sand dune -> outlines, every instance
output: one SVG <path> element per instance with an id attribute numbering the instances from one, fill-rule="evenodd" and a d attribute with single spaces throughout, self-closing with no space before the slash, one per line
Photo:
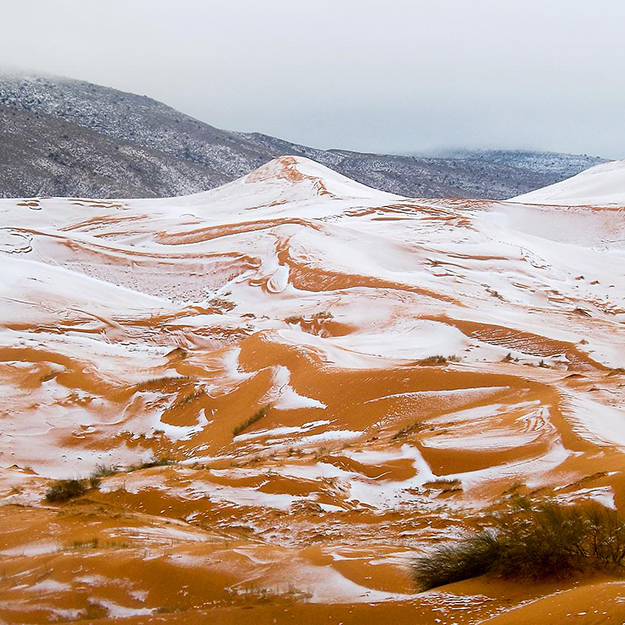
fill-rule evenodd
<path id="1" fill-rule="evenodd" d="M 594 624 L 620 618 L 621 584 L 605 579 L 522 586 L 480 579 L 420 594 L 411 583 L 409 565 L 414 554 L 451 537 L 518 493 L 543 492 L 564 501 L 590 499 L 623 510 L 625 268 L 622 215 L 612 208 L 555 206 L 526 197 L 507 202 L 407 199 L 370 189 L 303 158 L 283 157 L 232 183 L 206 193 L 163 200 L 108 200 L 45 198 L 0 201 L 0 487 L 4 505 L 0 510 L 0 619 L 8 623 L 44 623 L 63 620 L 184 623 L 292 622 L 500 623 L 541 622 L 538 613 Z M 87 477 L 99 466 L 120 467 L 82 497 L 62 506 L 47 503 L 43 496 L 53 479 Z"/>
<path id="2" fill-rule="evenodd" d="M 544 188 L 516 197 L 512 201 L 534 204 L 579 206 L 584 205 L 614 206 L 621 207 L 625 206 L 625 161 L 619 160 L 592 167 L 572 177 Z"/>

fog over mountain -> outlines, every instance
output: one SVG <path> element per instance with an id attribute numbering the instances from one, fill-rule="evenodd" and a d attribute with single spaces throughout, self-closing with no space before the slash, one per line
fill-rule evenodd
<path id="1" fill-rule="evenodd" d="M 0 62 L 84 80 L 152 97 L 209 124 L 238 131 L 259 132 L 323 149 L 340 148 L 363 152 L 398 153 L 460 147 L 475 149 L 515 149 L 594 154 L 614 159 L 623 158 L 625 93 L 622 27 L 625 22 L 625 4 L 620 0 L 602 0 L 600 4 L 579 0 L 471 1 L 389 0 L 383 5 L 365 0 L 316 0 L 315 4 L 282 0 L 220 2 L 185 0 L 182 8 L 167 0 L 108 0 L 102 3 L 73 0 L 3 2 Z"/>
<path id="2" fill-rule="evenodd" d="M 443 156 L 369 154 L 337 149 L 322 150 L 293 143 L 259 133 L 242 133 L 218 129 L 182 113 L 156 100 L 77 80 L 4 70 L 0 75 L 0 197 L 36 196 L 157 197 L 187 194 L 210 189 L 241 176 L 278 156 L 285 155 L 305 156 L 371 187 L 410 197 L 485 197 L 500 199 L 518 195 L 565 179 L 606 160 L 598 157 L 522 151 L 475 151 L 453 152 Z"/>

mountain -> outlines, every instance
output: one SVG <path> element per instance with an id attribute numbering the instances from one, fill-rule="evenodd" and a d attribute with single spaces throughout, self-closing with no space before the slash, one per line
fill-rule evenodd
<path id="1" fill-rule="evenodd" d="M 513 198 L 511 201 L 521 202 L 531 204 L 560 205 L 582 205 L 625 206 L 625 159 L 596 166 L 566 180 L 536 191 Z"/>
<path id="2" fill-rule="evenodd" d="M 77 80 L 6 72 L 0 74 L 0 197 L 23 197 L 40 195 L 106 197 L 165 197 L 204 191 L 238 178 L 278 156 L 291 155 L 307 157 L 368 186 L 409 197 L 484 197 L 504 199 L 554 183 L 603 160 L 572 155 L 499 152 L 463 153 L 448 157 L 435 157 L 368 154 L 341 150 L 322 150 L 299 145 L 257 133 L 237 133 L 214 128 L 152 99 Z"/>
<path id="3" fill-rule="evenodd" d="M 112 196 L 169 196 L 195 192 L 199 185 L 208 189 L 214 180 L 221 176 L 220 172 L 209 173 L 207 168 L 162 152 L 149 149 L 130 141 L 119 140 L 50 115 L 0 106 L 0 196 L 20 196 L 29 197 L 46 195 L 103 197 Z"/>
<path id="4" fill-rule="evenodd" d="M 522 150 L 456 150 L 445 153 L 445 157 L 476 161 L 482 161 L 506 165 L 519 169 L 563 179 L 571 177 L 584 170 L 609 161 L 603 158 L 584 155 L 580 155 Z"/>
<path id="5" fill-rule="evenodd" d="M 104 200 L 49 198 L 0 200 L 0 561 L 0 621 L 11 625 L 60 621 L 159 623 L 396 623 L 400 625 L 554 623 L 588 612 L 591 623 L 623 621 L 625 584 L 616 571 L 578 573 L 572 578 L 529 582 L 479 576 L 420 593 L 410 574 L 415 556 L 455 542 L 474 528 L 492 528 L 502 510 L 525 511 L 547 500 L 569 505 L 594 502 L 594 520 L 625 505 L 625 351 L 624 223 L 618 210 L 600 207 L 549 206 L 470 199 L 411 199 L 367 187 L 302 156 L 276 158 L 237 180 L 206 192 L 175 198 Z"/>

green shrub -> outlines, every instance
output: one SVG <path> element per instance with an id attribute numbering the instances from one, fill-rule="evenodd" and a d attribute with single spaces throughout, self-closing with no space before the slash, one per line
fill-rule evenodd
<path id="1" fill-rule="evenodd" d="M 67 480 L 61 480 L 53 484 L 46 492 L 45 499 L 50 502 L 63 502 L 82 495 L 86 492 L 87 488 L 82 480 L 69 479 Z"/>
<path id="2" fill-rule="evenodd" d="M 569 506 L 546 502 L 533 506 L 522 500 L 521 505 L 496 517 L 492 528 L 470 535 L 454 544 L 440 546 L 432 552 L 415 559 L 412 571 L 414 580 L 422 590 L 486 574 L 507 578 L 542 580 L 562 578 L 577 572 L 593 570 L 614 571 L 625 567 L 625 525 L 614 511 L 593 503 Z"/>

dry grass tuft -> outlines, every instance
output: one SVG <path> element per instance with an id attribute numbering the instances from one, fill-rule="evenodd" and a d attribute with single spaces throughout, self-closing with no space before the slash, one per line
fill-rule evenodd
<path id="1" fill-rule="evenodd" d="M 442 545 L 430 553 L 416 558 L 413 564 L 413 578 L 419 587 L 424 590 L 486 574 L 512 579 L 542 580 L 564 578 L 578 572 L 623 570 L 625 566 L 625 523 L 618 518 L 617 512 L 594 503 L 565 506 L 554 502 L 544 502 L 534 506 L 520 497 L 515 508 L 497 516 L 492 527 L 451 544 Z"/>
<path id="2" fill-rule="evenodd" d="M 461 358 L 456 355 L 442 356 L 444 355 L 436 355 L 420 360 L 418 364 L 425 365 L 430 365 L 445 364 L 449 362 L 460 362 Z"/>
<path id="3" fill-rule="evenodd" d="M 241 433 L 254 424 L 260 420 L 268 413 L 269 407 L 263 407 L 243 422 L 236 426 L 233 430 L 233 435 L 236 436 Z"/>

